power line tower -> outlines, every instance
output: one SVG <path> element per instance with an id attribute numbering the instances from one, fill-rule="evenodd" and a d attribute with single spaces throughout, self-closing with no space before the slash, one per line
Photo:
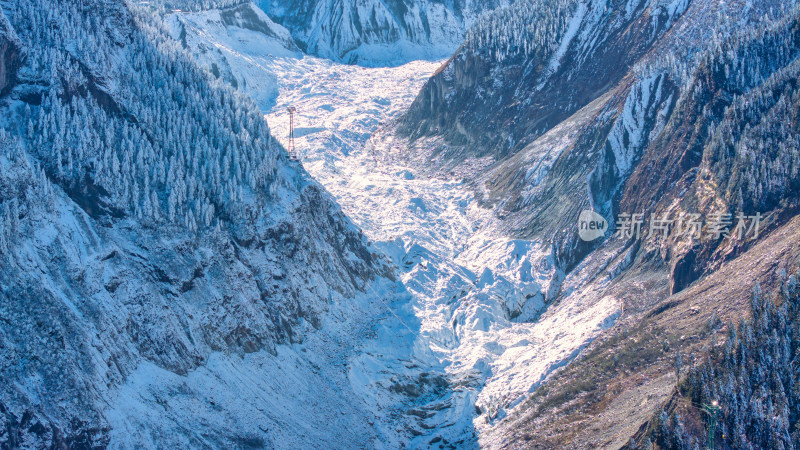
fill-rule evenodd
<path id="1" fill-rule="evenodd" d="M 708 437 L 707 441 L 708 445 L 708 449 L 713 450 L 715 449 L 715 440 L 716 434 L 715 434 L 718 418 L 721 411 L 721 408 L 716 400 L 708 404 L 703 404 L 703 411 L 709 416 L 708 429 Z"/>
<path id="2" fill-rule="evenodd" d="M 290 122 L 289 141 L 287 149 L 288 154 L 290 159 L 294 161 L 298 161 L 299 159 L 297 153 L 295 144 L 294 127 L 294 116 L 297 111 L 295 107 L 291 106 L 287 108 L 290 116 Z"/>

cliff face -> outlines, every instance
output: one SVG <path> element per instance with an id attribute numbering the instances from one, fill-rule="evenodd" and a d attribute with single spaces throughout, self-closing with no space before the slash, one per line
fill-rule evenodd
<path id="1" fill-rule="evenodd" d="M 430 80 L 404 119 L 399 132 L 410 137 L 441 136 L 458 148 L 450 157 L 489 156 L 497 158 L 516 152 L 612 88 L 629 72 L 632 65 L 651 49 L 685 11 L 687 1 L 642 1 L 636 2 L 606 1 L 562 1 L 558 2 L 521 2 L 508 9 L 493 14 L 469 33 L 466 42 L 439 73 Z"/>
<path id="2" fill-rule="evenodd" d="M 397 65 L 416 59 L 445 59 L 462 43 L 465 32 L 481 13 L 507 5 L 509 0 L 474 1 L 470 0 L 441 1 L 431 0 L 370 0 L 366 1 L 304 0 L 263 0 L 259 4 L 273 19 L 290 30 L 295 38 L 308 53 L 343 62 L 372 66 Z"/>
<path id="3" fill-rule="evenodd" d="M 14 35 L 9 23 L 0 10 L 0 96 L 5 95 L 14 86 L 16 79 L 16 73 L 20 64 L 20 51 L 18 42 L 14 39 Z"/>
<path id="4" fill-rule="evenodd" d="M 278 94 L 278 87 L 275 75 L 259 69 L 266 67 L 277 57 L 293 57 L 301 54 L 288 30 L 272 21 L 264 12 L 251 2 L 247 2 L 225 7 L 211 8 L 190 12 L 185 11 L 169 13 L 166 18 L 173 38 L 180 43 L 183 48 L 191 53 L 195 61 L 202 67 L 206 69 L 216 78 L 227 83 L 237 90 L 248 93 L 262 111 L 267 111 L 273 106 Z"/>

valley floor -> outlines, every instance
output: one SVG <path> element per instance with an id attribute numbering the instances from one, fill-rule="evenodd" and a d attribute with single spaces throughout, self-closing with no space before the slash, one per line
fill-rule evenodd
<path id="1" fill-rule="evenodd" d="M 375 292 L 373 302 L 381 302 L 382 313 L 370 338 L 362 341 L 347 362 L 348 378 L 365 409 L 373 411 L 380 440 L 391 447 L 404 442 L 413 447 L 450 443 L 460 447 L 497 444 L 480 440 L 484 432 L 535 389 L 547 375 L 576 356 L 583 347 L 614 322 L 620 306 L 612 297 L 589 302 L 563 301 L 545 313 L 545 292 L 565 278 L 555 270 L 548 248 L 538 243 L 505 238 L 497 233 L 492 212 L 479 206 L 470 190 L 459 180 L 423 177 L 415 167 L 406 167 L 397 156 L 408 148 L 390 133 L 391 122 L 410 104 L 425 81 L 440 64 L 431 62 L 413 62 L 397 68 L 368 68 L 342 65 L 312 57 L 285 57 L 260 65 L 276 76 L 280 95 L 266 118 L 274 134 L 288 141 L 288 106 L 296 107 L 295 132 L 298 152 L 304 167 L 334 195 L 344 210 L 363 231 L 399 268 L 401 282 L 396 293 Z"/>

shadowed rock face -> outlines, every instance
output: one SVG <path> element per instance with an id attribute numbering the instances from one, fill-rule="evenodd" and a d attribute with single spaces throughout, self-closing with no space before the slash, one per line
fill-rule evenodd
<path id="1" fill-rule="evenodd" d="M 0 36 L 0 95 L 5 95 L 13 85 L 15 81 L 17 68 L 19 60 L 19 54 L 15 45 L 12 44 L 11 41 L 4 39 Z"/>
<path id="2" fill-rule="evenodd" d="M 14 84 L 16 80 L 16 71 L 18 70 L 20 62 L 20 54 L 18 46 L 12 37 L 10 28 L 5 17 L 0 10 L 0 96 L 7 94 Z"/>
<path id="3" fill-rule="evenodd" d="M 220 17 L 223 23 L 227 26 L 232 26 L 257 32 L 269 37 L 277 39 L 288 49 L 292 51 L 299 50 L 295 44 L 290 38 L 275 30 L 275 24 L 271 22 L 264 17 L 262 12 L 251 3 L 246 3 L 229 8 L 220 10 Z"/>

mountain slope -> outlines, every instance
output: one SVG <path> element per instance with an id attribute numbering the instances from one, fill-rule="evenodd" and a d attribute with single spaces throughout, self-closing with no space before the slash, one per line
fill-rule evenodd
<path id="1" fill-rule="evenodd" d="M 413 138 L 433 135 L 442 136 L 451 144 L 456 145 L 460 156 L 503 156 L 517 151 L 607 91 L 624 77 L 634 63 L 651 49 L 685 11 L 687 1 L 670 1 L 608 2 L 600 1 L 519 2 L 508 9 L 490 15 L 470 30 L 465 44 L 425 87 L 402 123 L 400 132 Z"/>
<path id="2" fill-rule="evenodd" d="M 5 94 L 12 87 L 15 82 L 16 71 L 18 70 L 19 52 L 19 44 L 12 29 L 5 16 L 0 16 L 0 94 Z"/>
<path id="3" fill-rule="evenodd" d="M 348 63 L 372 66 L 397 65 L 417 59 L 446 59 L 462 42 L 465 32 L 481 13 L 508 5 L 508 0 L 475 1 L 471 0 L 374 0 L 362 1 L 344 0 L 262 0 L 259 4 L 270 17 L 290 30 L 307 53 Z"/>
<path id="4" fill-rule="evenodd" d="M 314 335 L 358 334 L 363 320 L 374 314 L 363 292 L 390 272 L 326 192 L 292 161 L 272 136 L 254 104 L 196 68 L 149 9 L 103 0 L 68 2 L 29 0 L 3 5 L 0 25 L 8 21 L 25 48 L 14 50 L 5 28 L 0 36 L 4 79 L 17 81 L 0 100 L 0 212 L 0 386 L 3 446 L 17 447 L 79 447 L 143 445 L 213 447 L 251 445 L 307 446 L 312 442 L 369 442 L 374 435 L 358 405 L 346 405 L 347 377 L 332 363 L 322 370 L 295 345 L 329 348 L 312 354 L 335 354 L 331 346 Z M 320 409 L 343 408 L 359 425 L 321 434 L 284 431 L 275 423 L 294 423 L 300 431 L 307 416 L 266 408 L 259 395 L 276 399 L 278 406 L 300 388 L 274 385 L 273 380 L 290 369 L 307 392 L 320 398 Z M 349 317 L 339 311 L 347 299 Z M 250 397 L 231 395 L 248 388 Z"/>
<path id="5" fill-rule="evenodd" d="M 267 110 L 274 105 L 279 89 L 276 78 L 267 68 L 271 60 L 276 57 L 299 56 L 299 51 L 288 31 L 270 20 L 255 4 L 246 2 L 227 7 L 204 9 L 190 12 L 182 11 L 168 14 L 167 20 L 173 38 L 181 43 L 181 46 L 191 52 L 196 63 L 210 71 L 215 77 L 226 82 L 236 89 L 247 92 L 261 110 Z"/>
<path id="6" fill-rule="evenodd" d="M 701 359 L 704 349 L 722 337 L 726 321 L 749 313 L 747 301 L 753 284 L 775 285 L 779 267 L 793 273 L 798 260 L 794 244 L 798 199 L 796 141 L 797 8 L 768 2 L 696 2 L 645 2 L 608 5 L 593 2 L 527 3 L 493 15 L 427 84 L 397 128 L 410 147 L 392 153 L 440 178 L 452 172 L 467 179 L 485 206 L 496 208 L 505 232 L 516 238 L 538 240 L 552 245 L 556 266 L 562 274 L 539 322 L 566 305 L 590 305 L 608 297 L 623 304 L 624 313 L 603 337 L 588 347 L 570 366 L 552 376 L 522 406 L 512 397 L 500 411 L 475 420 L 488 447 L 562 447 L 566 441 L 578 448 L 619 447 L 648 423 L 675 391 L 676 379 L 667 375 L 678 351 Z M 581 213 L 590 210 L 602 215 L 611 229 L 594 242 L 583 241 L 575 230 Z M 642 236 L 612 235 L 624 214 L 642 213 Z M 694 236 L 679 231 L 692 214 L 701 214 L 701 231 Z M 661 218 L 672 219 L 664 235 L 647 227 Z M 759 233 L 753 233 L 754 217 L 760 214 Z M 725 220 L 731 236 L 713 230 L 725 228 Z M 606 48 L 594 46 L 596 42 L 614 43 Z M 747 237 L 734 237 L 741 226 Z"/>

